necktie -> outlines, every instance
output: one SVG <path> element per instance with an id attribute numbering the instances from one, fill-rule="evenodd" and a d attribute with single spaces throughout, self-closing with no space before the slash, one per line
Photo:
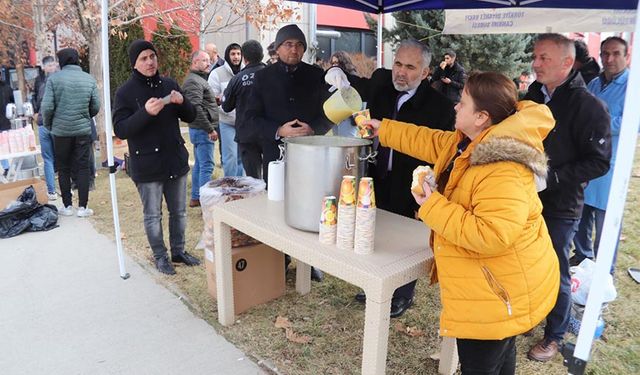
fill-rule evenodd
<path id="1" fill-rule="evenodd" d="M 379 144 L 377 151 L 378 151 L 376 170 L 377 176 L 380 180 L 386 177 L 388 173 L 388 166 L 390 154 L 390 149 Z M 398 105 L 401 99 L 404 95 L 409 94 L 405 91 L 398 92 L 398 94 L 394 104 L 394 108 L 392 116 L 392 119 L 396 119 L 399 110 Z"/>

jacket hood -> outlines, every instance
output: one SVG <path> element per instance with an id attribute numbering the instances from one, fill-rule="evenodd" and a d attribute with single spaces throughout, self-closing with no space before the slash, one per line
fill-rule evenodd
<path id="1" fill-rule="evenodd" d="M 224 55 L 224 59 L 226 63 L 231 69 L 234 75 L 238 73 L 240 70 L 242 62 L 242 58 L 240 63 L 236 65 L 232 65 L 230 57 L 229 54 L 232 49 L 236 49 L 241 50 L 241 46 L 239 44 L 235 43 L 231 43 L 226 47 Z"/>
<path id="2" fill-rule="evenodd" d="M 479 142 L 471 154 L 470 161 L 471 165 L 479 165 L 502 161 L 511 161 L 519 163 L 529 168 L 537 176 L 546 178 L 548 158 L 544 152 L 543 141 L 555 125 L 555 121 L 548 106 L 529 101 L 522 101 L 518 103 L 516 113 L 501 122 L 486 129 L 479 137 Z"/>

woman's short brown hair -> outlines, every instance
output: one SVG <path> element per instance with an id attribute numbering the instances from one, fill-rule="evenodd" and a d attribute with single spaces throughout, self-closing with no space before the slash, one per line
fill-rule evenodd
<path id="1" fill-rule="evenodd" d="M 497 124 L 515 112 L 518 98 L 516 88 L 514 82 L 503 74 L 495 72 L 474 72 L 469 77 L 465 84 L 464 89 L 474 102 L 476 111 L 486 111 L 489 115 L 492 124 Z"/>

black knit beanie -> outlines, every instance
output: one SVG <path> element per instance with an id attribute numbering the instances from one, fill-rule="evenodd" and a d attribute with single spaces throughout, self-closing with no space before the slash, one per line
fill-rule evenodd
<path id="1" fill-rule="evenodd" d="M 129 47 L 128 52 L 132 68 L 135 65 L 136 61 L 140 53 L 144 51 L 149 49 L 157 53 L 155 48 L 151 42 L 144 40 L 141 39 L 133 41 Z"/>
<path id="2" fill-rule="evenodd" d="M 304 34 L 298 26 L 294 24 L 290 24 L 283 27 L 277 32 L 275 42 L 275 49 L 278 49 L 281 44 L 288 40 L 299 40 L 303 45 L 305 52 L 307 48 L 306 38 Z"/>
<path id="3" fill-rule="evenodd" d="M 78 51 L 72 48 L 65 48 L 60 50 L 55 54 L 57 55 L 60 67 L 61 68 L 67 65 L 79 65 L 79 56 Z"/>

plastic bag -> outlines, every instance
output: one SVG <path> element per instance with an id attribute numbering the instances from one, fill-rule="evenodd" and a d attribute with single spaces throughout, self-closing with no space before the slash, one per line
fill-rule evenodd
<path id="1" fill-rule="evenodd" d="M 57 227 L 58 214 L 57 207 L 50 205 L 43 205 L 37 202 L 36 193 L 33 186 L 28 186 L 23 192 L 16 201 L 11 203 L 7 208 L 0 212 L 0 238 L 8 238 L 13 237 L 26 231 L 46 231 Z"/>
<path id="2" fill-rule="evenodd" d="M 577 266 L 571 268 L 574 273 L 571 278 L 571 294 L 573 302 L 580 305 L 586 305 L 587 299 L 595 269 L 595 263 L 589 259 L 585 259 Z M 615 300 L 617 293 L 614 285 L 612 276 L 608 273 L 606 276 L 604 288 L 604 298 L 603 302 L 607 303 Z"/>
<path id="3" fill-rule="evenodd" d="M 222 203 L 235 200 L 242 199 L 265 193 L 266 186 L 265 181 L 251 177 L 226 177 L 208 182 L 200 188 L 200 200 L 202 211 L 204 224 L 204 228 L 201 239 L 196 248 L 204 248 L 213 249 L 214 237 L 213 228 L 213 224 L 215 213 L 215 206 Z M 246 246 L 260 242 L 232 228 L 232 247 Z"/>

